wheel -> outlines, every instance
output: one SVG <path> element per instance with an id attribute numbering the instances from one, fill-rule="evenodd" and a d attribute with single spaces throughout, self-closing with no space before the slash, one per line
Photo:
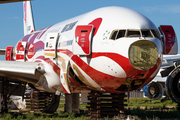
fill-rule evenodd
<path id="1" fill-rule="evenodd" d="M 147 88 L 147 93 L 149 98 L 152 99 L 159 99 L 163 96 L 164 92 L 164 90 L 162 84 L 161 84 L 157 82 L 153 82 L 149 84 Z"/>
<path id="2" fill-rule="evenodd" d="M 170 99 L 171 99 L 175 102 L 179 104 L 180 104 L 180 83 L 179 85 L 180 77 L 180 68 L 179 67 L 175 69 L 168 77 L 166 81 L 166 91 Z"/>

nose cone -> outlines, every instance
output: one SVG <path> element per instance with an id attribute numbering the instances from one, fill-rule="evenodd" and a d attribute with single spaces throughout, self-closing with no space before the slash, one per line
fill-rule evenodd
<path id="1" fill-rule="evenodd" d="M 135 69 L 140 70 L 148 70 L 152 68 L 156 65 L 158 58 L 158 49 L 156 45 L 152 42 L 147 40 L 143 40 L 135 42 L 132 44 L 131 45 L 129 49 L 129 60 L 131 64 Z"/>

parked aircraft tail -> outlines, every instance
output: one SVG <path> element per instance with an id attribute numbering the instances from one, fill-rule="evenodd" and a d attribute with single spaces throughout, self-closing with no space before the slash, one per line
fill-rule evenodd
<path id="1" fill-rule="evenodd" d="M 24 26 L 24 36 L 31 33 L 35 31 L 33 19 L 32 11 L 31 6 L 31 2 L 29 1 L 25 1 L 24 3 L 23 1 L 24 12 L 23 10 L 24 14 L 24 20 L 23 18 Z"/>

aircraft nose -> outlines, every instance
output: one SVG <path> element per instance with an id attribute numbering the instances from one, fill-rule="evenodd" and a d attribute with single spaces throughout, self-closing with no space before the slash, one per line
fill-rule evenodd
<path id="1" fill-rule="evenodd" d="M 129 60 L 132 66 L 137 69 L 140 70 L 148 70 L 154 67 L 157 62 L 158 56 L 158 50 L 157 46 L 153 42 L 146 40 L 139 40 L 141 41 L 137 41 L 133 43 L 132 43 L 129 49 Z"/>

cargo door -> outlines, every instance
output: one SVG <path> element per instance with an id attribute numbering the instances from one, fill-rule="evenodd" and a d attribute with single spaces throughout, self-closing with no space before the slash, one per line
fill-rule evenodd
<path id="1" fill-rule="evenodd" d="M 48 33 L 46 37 L 46 41 L 44 49 L 46 51 L 44 52 L 45 58 L 53 58 L 57 57 L 57 52 L 56 48 L 57 50 L 57 45 L 59 34 L 60 33 Z"/>
<path id="2" fill-rule="evenodd" d="M 18 42 L 18 44 L 16 50 L 16 61 L 25 61 L 26 58 L 25 57 L 26 51 L 25 53 L 26 50 L 27 42 Z"/>
<path id="3" fill-rule="evenodd" d="M 163 54 L 172 55 L 176 55 L 178 52 L 178 45 L 176 35 L 174 30 L 172 26 L 168 25 L 160 25 L 159 29 L 161 33 L 163 36 Z"/>
<path id="4" fill-rule="evenodd" d="M 75 34 L 75 40 L 73 40 L 73 53 L 77 55 L 87 55 L 91 54 L 91 41 L 93 34 L 93 26 L 91 25 L 80 25 L 76 27 Z"/>

